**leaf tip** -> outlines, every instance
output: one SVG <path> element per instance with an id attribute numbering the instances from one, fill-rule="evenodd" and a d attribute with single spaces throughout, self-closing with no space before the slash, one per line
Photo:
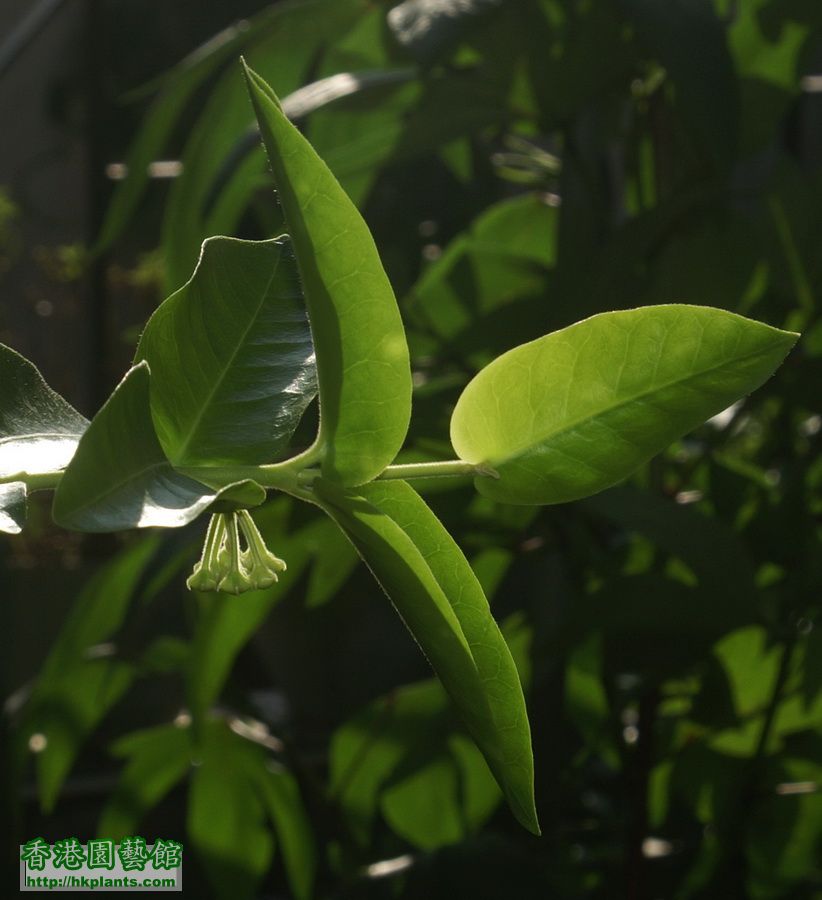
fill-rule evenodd
<path id="1" fill-rule="evenodd" d="M 242 65 L 246 82 L 253 104 L 256 104 L 258 96 L 262 93 L 281 113 L 282 109 L 280 100 L 269 84 L 253 69 L 248 64 L 242 55 L 240 61 Z"/>

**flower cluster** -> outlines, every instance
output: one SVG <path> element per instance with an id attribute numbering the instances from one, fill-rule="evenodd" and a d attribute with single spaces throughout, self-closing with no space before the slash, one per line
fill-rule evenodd
<path id="1" fill-rule="evenodd" d="M 213 514 L 210 521 L 201 558 L 186 582 L 189 590 L 218 591 L 234 594 L 265 588 L 278 581 L 278 573 L 286 571 L 286 563 L 269 551 L 249 512 L 245 509 L 233 512 Z"/>

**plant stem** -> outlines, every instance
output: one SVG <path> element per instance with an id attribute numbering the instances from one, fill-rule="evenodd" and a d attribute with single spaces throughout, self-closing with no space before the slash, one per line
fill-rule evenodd
<path id="1" fill-rule="evenodd" d="M 498 477 L 497 473 L 486 466 L 468 463 L 461 460 L 449 460 L 432 462 L 401 464 L 389 466 L 378 476 L 377 480 L 411 479 L 435 477 L 482 476 Z"/>
<path id="2" fill-rule="evenodd" d="M 314 468 L 295 469 L 281 464 L 256 466 L 232 466 L 180 468 L 181 473 L 216 488 L 247 479 L 253 480 L 264 487 L 292 492 L 297 486 L 308 486 L 321 475 L 321 470 Z M 388 466 L 375 480 L 408 480 L 438 477 L 458 477 L 473 476 L 498 477 L 497 473 L 489 466 L 473 464 L 460 460 L 447 460 L 430 462 L 403 464 Z M 63 475 L 62 470 L 35 474 L 21 473 L 0 477 L 0 485 L 24 481 L 29 491 L 53 489 L 57 487 Z"/>
<path id="3" fill-rule="evenodd" d="M 447 477 L 482 476 L 498 477 L 497 473 L 488 466 L 472 464 L 461 460 L 447 460 L 419 463 L 401 464 L 388 466 L 375 480 L 410 480 L 426 478 Z M 305 485 L 309 485 L 322 475 L 319 469 L 306 469 L 298 474 L 298 483 Z"/>
<path id="4" fill-rule="evenodd" d="M 55 471 L 33 474 L 22 472 L 0 477 L 0 485 L 13 483 L 24 482 L 29 491 L 53 489 L 57 487 L 63 475 L 63 470 L 55 470 Z"/>

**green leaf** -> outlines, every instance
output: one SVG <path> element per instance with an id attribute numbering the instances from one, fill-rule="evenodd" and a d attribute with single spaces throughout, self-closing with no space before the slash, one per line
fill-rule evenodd
<path id="1" fill-rule="evenodd" d="M 753 566 L 747 550 L 738 533 L 720 518 L 710 517 L 691 507 L 677 503 L 665 497 L 624 485 L 585 500 L 582 507 L 629 530 L 633 530 L 647 537 L 651 542 L 685 562 L 697 575 L 702 586 L 715 585 L 738 594 L 740 605 L 748 609 L 751 595 L 755 592 Z M 737 605 L 729 596 L 727 606 Z"/>
<path id="2" fill-rule="evenodd" d="M 44 748 L 37 756 L 38 780 L 42 807 L 50 811 L 83 742 L 111 707 L 118 701 L 133 679 L 134 667 L 118 658 L 92 652 L 96 645 L 105 644 L 121 626 L 138 585 L 158 546 L 158 538 L 152 535 L 129 547 L 100 570 L 82 590 L 47 659 L 34 686 L 19 733 L 22 740 L 27 742 L 32 734 L 40 734 L 45 740 Z"/>
<path id="3" fill-rule="evenodd" d="M 396 301 L 367 225 L 326 166 L 305 139 L 286 118 L 272 89 L 256 74 L 246 68 L 248 84 L 298 262 L 317 355 L 321 417 L 318 438 L 308 458 L 321 457 L 325 477 L 354 486 L 375 477 L 392 461 L 403 444 L 410 416 L 411 380 L 407 344 Z"/>
<path id="4" fill-rule="evenodd" d="M 364 487 L 360 494 L 345 493 L 320 479 L 314 487 L 327 512 L 345 531 L 397 609 L 449 693 L 504 792 L 515 816 L 529 830 L 539 833 L 533 797 L 533 762 L 527 713 L 516 666 L 492 616 L 481 587 L 456 543 L 413 489 L 403 482 L 379 482 Z"/>
<path id="5" fill-rule="evenodd" d="M 34 475 L 62 469 L 68 464 L 74 454 L 80 437 L 88 426 L 88 421 L 48 386 L 35 366 L 22 356 L 7 346 L 0 344 L 0 383 L 3 387 L 0 402 L 0 479 L 8 480 L 12 475 L 25 474 Z"/>
<path id="6" fill-rule="evenodd" d="M 136 361 L 147 361 L 152 371 L 151 410 L 160 443 L 173 466 L 254 465 L 273 462 L 277 454 L 284 450 L 305 409 L 317 392 L 312 339 L 300 291 L 296 267 L 287 238 L 251 242 L 219 237 L 204 242 L 201 258 L 189 282 L 164 302 L 150 318 L 136 351 Z"/>
<path id="7" fill-rule="evenodd" d="M 108 207 L 94 251 L 103 251 L 115 241 L 132 217 L 150 181 L 148 166 L 165 152 L 189 102 L 206 80 L 228 60 L 234 60 L 243 48 L 258 42 L 275 46 L 274 55 L 293 38 L 293 28 L 306 20 L 320 16 L 328 18 L 328 0 L 307 0 L 307 2 L 285 2 L 268 7 L 250 19 L 244 19 L 225 29 L 192 52 L 170 70 L 130 94 L 127 99 L 138 99 L 151 92 L 158 91 L 129 150 L 127 157 L 127 176 L 118 186 Z M 200 161 L 190 159 L 187 145 L 183 160 L 187 175 L 190 166 Z M 214 153 L 216 165 L 222 159 Z M 169 264 L 173 269 L 177 260 L 170 260 Z M 333 0 L 333 6 L 340 6 L 339 0 Z M 223 110 L 224 114 L 230 118 L 231 111 Z M 198 124 L 194 133 L 201 131 Z M 218 121 L 211 127 L 220 127 Z"/>
<path id="8" fill-rule="evenodd" d="M 311 568 L 305 592 L 305 605 L 309 608 L 316 608 L 333 599 L 360 563 L 360 558 L 345 535 L 336 527 L 332 527 L 323 536 L 322 545 Z"/>
<path id="9" fill-rule="evenodd" d="M 378 698 L 338 728 L 331 741 L 329 765 L 330 789 L 332 795 L 345 814 L 348 828 L 360 843 L 368 843 L 383 789 L 395 771 L 412 759 L 431 754 L 444 739 L 453 723 L 447 696 L 439 682 L 433 678 L 420 682 L 402 686 L 387 696 Z"/>
<path id="10" fill-rule="evenodd" d="M 544 294 L 546 270 L 554 264 L 559 207 L 550 205 L 540 194 L 528 193 L 493 204 L 474 220 L 469 228 L 450 243 L 440 258 L 426 269 L 411 292 L 411 313 L 427 328 L 443 338 L 451 340 L 501 307 L 506 307 L 519 298 L 537 293 Z M 483 349 L 487 350 L 490 335 L 482 333 Z"/>
<path id="11" fill-rule="evenodd" d="M 683 305 L 666 305 L 601 314 L 506 352 L 470 381 L 458 401 L 451 422 L 451 441 L 461 459 L 492 467 L 499 477 L 477 477 L 476 488 L 491 499 L 527 505 L 565 502 L 593 494 L 620 481 L 674 440 L 761 385 L 779 366 L 798 336 L 722 310 Z"/>
<path id="12" fill-rule="evenodd" d="M 242 740 L 221 721 L 210 722 L 204 740 L 199 748 L 200 754 L 191 776 L 188 810 L 187 829 L 191 842 L 200 857 L 218 900 L 246 900 L 256 895 L 259 883 L 270 864 L 274 848 L 273 837 L 265 822 L 265 809 L 256 783 L 250 776 L 250 771 L 262 763 L 260 748 Z"/>
<path id="13" fill-rule="evenodd" d="M 460 814 L 459 791 L 459 774 L 455 760 L 445 753 L 441 753 L 385 790 L 381 800 L 381 807 L 386 820 L 395 832 L 415 846 L 424 850 L 432 850 L 447 844 L 459 842 L 465 835 L 465 828 Z"/>
<path id="14" fill-rule="evenodd" d="M 26 516 L 26 486 L 24 482 L 14 482 L 0 485 L 0 531 L 11 534 L 20 533 L 25 522 Z"/>
<path id="15" fill-rule="evenodd" d="M 670 0 L 663 5 L 653 0 L 619 0 L 619 4 L 636 27 L 640 36 L 665 67 L 675 85 L 678 104 L 686 121 L 705 151 L 721 165 L 730 163 L 736 150 L 739 107 L 737 82 L 724 24 L 720 20 L 710 0 Z M 699 63 L 694 64 L 693 47 L 699 47 Z"/>
<path id="16" fill-rule="evenodd" d="M 241 509 L 250 509 L 261 505 L 267 498 L 267 490 L 251 479 L 246 479 L 227 486 L 220 490 L 214 503 L 211 508 L 211 512 L 229 512 Z"/>
<path id="17" fill-rule="evenodd" d="M 317 866 L 317 856 L 315 840 L 296 780 L 286 769 L 270 764 L 256 770 L 256 784 L 259 789 L 261 798 L 277 833 L 284 866 L 295 900 L 310 900 Z"/>
<path id="18" fill-rule="evenodd" d="M 185 728 L 174 725 L 164 725 L 131 733 L 118 740 L 112 749 L 115 756 L 128 758 L 115 788 L 102 812 L 96 832 L 101 837 L 117 840 L 138 830 L 144 815 L 156 806 L 187 773 L 191 765 L 191 735 Z"/>
<path id="19" fill-rule="evenodd" d="M 215 498 L 215 492 L 176 472 L 166 458 L 154 431 L 149 405 L 150 377 L 148 365 L 144 361 L 130 370 L 98 413 L 81 440 L 74 459 L 62 478 L 54 497 L 53 516 L 58 525 L 75 530 L 95 532 L 154 526 L 177 527 L 187 524 L 205 510 Z"/>
<path id="20" fill-rule="evenodd" d="M 230 65 L 220 76 L 189 132 L 180 159 L 185 175 L 171 184 L 161 233 L 167 285 L 174 291 L 186 281 L 196 261 L 202 241 L 212 234 L 232 234 L 255 190 L 265 183 L 264 154 L 255 133 L 249 131 L 253 116 L 247 105 L 244 77 L 238 65 Z M 246 42 L 245 54 L 250 64 L 283 93 L 300 90 L 328 41 L 336 41 L 362 12 L 359 0 L 310 0 L 306 2 L 279 4 L 268 13 L 276 12 L 276 19 L 252 42 Z M 244 152 L 252 145 L 258 152 L 238 165 Z"/>

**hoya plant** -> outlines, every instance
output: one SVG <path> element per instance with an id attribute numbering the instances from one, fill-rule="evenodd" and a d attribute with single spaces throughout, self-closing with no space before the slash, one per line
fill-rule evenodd
<path id="1" fill-rule="evenodd" d="M 248 89 L 271 166 L 288 233 L 263 242 L 210 237 L 189 281 L 155 310 L 140 339 L 132 367 L 90 423 L 50 389 L 32 364 L 7 347 L 0 348 L 0 528 L 13 534 L 23 528 L 28 491 L 54 490 L 53 518 L 63 528 L 91 532 L 183 525 L 210 513 L 202 554 L 187 582 L 192 590 L 239 594 L 271 585 L 287 570 L 288 561 L 266 546 L 250 511 L 276 490 L 321 508 L 347 536 L 373 573 L 435 670 L 523 827 L 538 833 L 529 724 L 517 669 L 473 571 L 458 546 L 413 486 L 419 479 L 472 477 L 478 492 L 504 504 L 559 504 L 594 494 L 622 480 L 677 438 L 760 386 L 782 362 L 798 336 L 723 310 L 677 304 L 602 313 L 508 351 L 481 370 L 465 388 L 450 417 L 453 459 L 396 465 L 411 417 L 412 379 L 405 331 L 391 286 L 366 224 L 331 172 L 285 114 L 270 85 L 246 67 Z M 291 451 L 296 428 L 316 397 L 319 410 L 317 434 L 307 450 Z"/>

